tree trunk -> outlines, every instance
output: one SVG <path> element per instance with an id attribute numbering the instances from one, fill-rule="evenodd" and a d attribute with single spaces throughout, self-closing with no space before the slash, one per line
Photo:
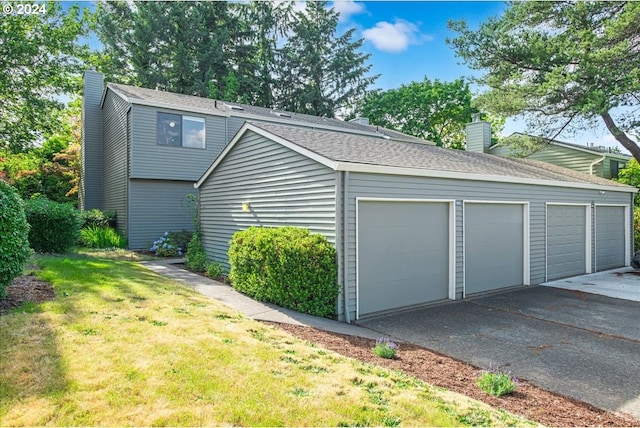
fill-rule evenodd
<path id="1" fill-rule="evenodd" d="M 640 148 L 637 143 L 630 139 L 614 122 L 611 116 L 608 112 L 600 114 L 607 128 L 620 144 L 627 149 L 636 160 L 640 163 Z"/>

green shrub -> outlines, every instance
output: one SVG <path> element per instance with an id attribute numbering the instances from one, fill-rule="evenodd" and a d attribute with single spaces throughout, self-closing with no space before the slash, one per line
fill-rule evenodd
<path id="1" fill-rule="evenodd" d="M 29 240 L 32 249 L 38 252 L 45 253 L 64 253 L 74 245 L 79 235 L 80 218 L 78 210 L 71 205 L 51 201 L 43 197 L 37 197 L 26 202 L 25 213 L 31 228 L 29 235 Z"/>
<path id="2" fill-rule="evenodd" d="M 294 227 L 268 228 L 253 227 L 243 231 L 237 232 L 233 236 L 228 254 L 231 267 L 229 276 L 234 287 L 240 291 L 261 301 L 270 302 L 305 313 L 331 318 L 335 313 L 336 301 L 338 295 L 336 254 L 335 249 L 321 234 L 311 234 L 308 230 Z"/>
<path id="3" fill-rule="evenodd" d="M 635 251 L 640 251 L 640 206 L 636 206 L 634 210 L 634 241 Z"/>
<path id="4" fill-rule="evenodd" d="M 515 391 L 517 380 L 512 377 L 510 373 L 501 371 L 498 369 L 493 369 L 488 371 L 483 371 L 477 383 L 480 389 L 487 393 L 498 397 L 509 394 Z"/>
<path id="5" fill-rule="evenodd" d="M 174 244 L 180 249 L 182 253 L 186 252 L 189 244 L 194 234 L 192 231 L 182 229 L 184 230 L 177 232 L 169 232 L 169 237 Z"/>
<path id="6" fill-rule="evenodd" d="M 115 230 L 109 227 L 90 226 L 80 230 L 80 240 L 81 244 L 89 248 L 103 249 L 110 248 L 126 248 L 126 239 L 119 233 Z"/>
<path id="7" fill-rule="evenodd" d="M 6 288 L 12 283 L 13 279 L 21 273 L 26 262 L 31 252 L 29 246 L 28 238 L 29 234 L 29 225 L 27 222 L 24 210 L 24 204 L 22 200 L 15 189 L 5 182 L 0 179 L 0 299 L 6 295 Z"/>
<path id="8" fill-rule="evenodd" d="M 384 338 L 380 338 L 376 340 L 376 344 L 373 349 L 374 354 L 382 358 L 391 359 L 395 358 L 398 349 L 398 345 L 388 339 Z"/>
<path id="9" fill-rule="evenodd" d="M 204 248 L 201 242 L 201 238 L 200 233 L 196 232 L 193 236 L 187 247 L 187 250 L 185 256 L 185 263 L 186 267 L 195 271 L 200 272 L 205 272 L 207 268 L 207 256 Z"/>
<path id="10" fill-rule="evenodd" d="M 88 210 L 82 211 L 80 215 L 81 221 L 81 229 L 92 227 L 108 227 L 115 228 L 117 221 L 117 215 L 115 211 L 102 211 L 97 209 Z"/>
<path id="11" fill-rule="evenodd" d="M 225 267 L 222 263 L 215 261 L 207 262 L 206 266 L 205 275 L 210 278 L 220 278 L 225 276 L 227 272 Z"/>

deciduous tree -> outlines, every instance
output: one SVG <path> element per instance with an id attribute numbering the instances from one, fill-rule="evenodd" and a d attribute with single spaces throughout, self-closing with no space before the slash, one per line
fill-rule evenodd
<path id="1" fill-rule="evenodd" d="M 79 42 L 79 38 L 86 34 L 88 14 L 75 5 L 63 11 L 60 3 L 49 2 L 37 4 L 37 10 L 32 3 L 28 5 L 6 3 L 7 7 L 13 8 L 14 13 L 3 15 L 0 19 L 0 99 L 0 149 L 7 149 L 15 153 L 34 145 L 49 135 L 60 130 L 60 123 L 53 119 L 55 113 L 64 107 L 61 96 L 79 91 L 79 77 L 83 69 L 83 58 L 87 56 L 88 48 Z M 29 6 L 30 13 L 18 14 L 19 8 Z"/>
<path id="2" fill-rule="evenodd" d="M 451 82 L 442 82 L 437 79 L 432 81 L 426 77 L 422 82 L 413 82 L 395 89 L 384 91 L 379 90 L 368 94 L 359 110 L 361 115 L 368 118 L 372 124 L 382 126 L 434 142 L 439 146 L 455 148 L 464 148 L 465 136 L 465 125 L 472 121 L 472 115 L 479 110 L 472 106 L 472 95 L 468 84 L 462 79 L 458 79 Z"/>

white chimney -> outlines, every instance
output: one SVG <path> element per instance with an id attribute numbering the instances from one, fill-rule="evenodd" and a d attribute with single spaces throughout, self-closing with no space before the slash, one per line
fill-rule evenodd
<path id="1" fill-rule="evenodd" d="M 466 124 L 466 150 L 471 152 L 484 153 L 489 153 L 489 148 L 491 144 L 491 124 L 486 121 L 481 121 L 478 114 L 473 114 L 473 122 Z"/>

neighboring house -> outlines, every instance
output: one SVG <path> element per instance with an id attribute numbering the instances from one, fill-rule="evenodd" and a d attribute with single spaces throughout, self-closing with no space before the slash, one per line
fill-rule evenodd
<path id="1" fill-rule="evenodd" d="M 617 153 L 604 147 L 584 146 L 553 140 L 532 137 L 525 134 L 515 133 L 511 135 L 529 139 L 539 147 L 525 158 L 529 159 L 538 160 L 593 175 L 609 179 L 618 178 L 618 174 L 621 169 L 625 168 L 632 156 L 621 153 Z M 507 145 L 496 144 L 491 146 L 488 153 L 504 157 L 512 157 L 513 153 L 512 149 Z"/>
<path id="2" fill-rule="evenodd" d="M 495 157 L 483 153 L 484 124 L 470 124 L 469 152 L 347 133 L 254 122 L 247 122 L 196 184 L 199 191 L 203 241 L 208 256 L 226 263 L 229 240 L 234 232 L 253 226 L 299 226 L 324 235 L 337 247 L 341 294 L 337 307 L 338 318 L 347 321 L 391 310 L 504 289 L 629 265 L 632 246 L 632 210 L 635 188 L 538 161 Z"/>
<path id="3" fill-rule="evenodd" d="M 192 217 L 189 213 L 187 195 L 197 193 L 193 186 L 246 120 L 272 122 L 372 136 L 378 138 L 433 144 L 429 142 L 391 130 L 369 125 L 365 119 L 351 122 L 286 112 L 110 83 L 105 86 L 103 74 L 88 70 L 84 76 L 82 147 L 82 172 L 80 194 L 80 207 L 85 210 L 94 208 L 116 211 L 118 228 L 127 238 L 129 247 L 135 249 L 147 248 L 165 232 L 192 228 Z"/>

